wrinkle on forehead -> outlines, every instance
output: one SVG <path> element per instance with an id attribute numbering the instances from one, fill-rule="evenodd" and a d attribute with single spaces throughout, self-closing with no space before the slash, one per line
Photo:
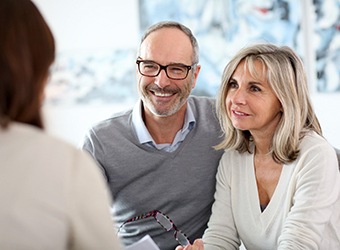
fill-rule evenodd
<path id="1" fill-rule="evenodd" d="M 192 64 L 192 60 L 193 50 L 190 40 L 185 33 L 177 29 L 173 28 L 164 28 L 151 33 L 141 44 L 140 51 L 140 57 L 144 59 L 151 60 L 155 61 L 161 64 L 180 63 L 186 64 L 188 65 Z"/>

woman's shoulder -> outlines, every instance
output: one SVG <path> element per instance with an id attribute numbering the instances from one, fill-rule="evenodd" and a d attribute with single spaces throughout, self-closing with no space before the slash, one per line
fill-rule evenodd
<path id="1" fill-rule="evenodd" d="M 300 150 L 300 151 L 304 152 L 305 151 L 320 151 L 329 151 L 333 152 L 334 150 L 333 146 L 322 136 L 313 131 L 309 131 L 311 132 L 306 133 L 304 137 L 301 139 Z"/>
<path id="2" fill-rule="evenodd" d="M 306 166 L 313 166 L 316 168 L 326 169 L 330 168 L 338 170 L 338 163 L 336 153 L 334 147 L 322 136 L 313 131 L 308 133 L 302 138 L 300 146 L 300 152 L 298 162 L 304 162 Z M 308 162 L 314 164 L 306 164 Z"/>
<path id="3" fill-rule="evenodd" d="M 245 167 L 250 165 L 251 167 L 253 164 L 253 154 L 252 154 L 248 152 L 244 152 L 242 153 L 234 149 L 226 149 L 223 154 L 220 161 L 220 168 L 222 168 L 228 171 L 240 171 L 241 169 L 245 169 Z"/>
<path id="4" fill-rule="evenodd" d="M 70 143 L 60 138 L 49 134 L 43 130 L 30 125 L 19 123 L 12 123 L 6 130 L 2 130 L 0 135 L 6 142 L 8 153 L 12 153 L 16 152 L 17 157 L 25 159 L 26 158 L 36 162 L 37 164 L 44 161 L 49 163 L 45 167 L 53 166 L 55 162 L 61 163 L 58 168 L 62 168 L 73 164 L 78 161 L 83 159 L 85 153 Z"/>

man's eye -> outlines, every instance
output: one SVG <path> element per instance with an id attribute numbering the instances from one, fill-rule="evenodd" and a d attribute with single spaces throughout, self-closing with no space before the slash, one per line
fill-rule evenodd
<path id="1" fill-rule="evenodd" d="M 185 72 L 185 68 L 178 66 L 173 66 L 169 67 L 169 70 L 174 73 L 181 73 Z"/>
<path id="2" fill-rule="evenodd" d="M 153 64 L 143 64 L 143 68 L 148 70 L 157 69 L 157 65 Z"/>

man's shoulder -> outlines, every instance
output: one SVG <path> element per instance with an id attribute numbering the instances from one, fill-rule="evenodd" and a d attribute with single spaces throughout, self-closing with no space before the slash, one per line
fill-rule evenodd
<path id="1" fill-rule="evenodd" d="M 109 128 L 110 129 L 113 127 L 119 127 L 123 125 L 124 126 L 129 123 L 131 119 L 132 109 L 126 109 L 128 110 L 119 111 L 114 113 L 109 117 L 96 123 L 92 125 L 92 130 L 96 131 L 105 130 Z"/>
<path id="2" fill-rule="evenodd" d="M 215 104 L 215 98 L 206 96 L 190 96 L 188 100 L 188 102 L 193 111 L 195 115 L 200 114 L 202 115 L 205 114 L 209 115 L 214 114 L 214 117 L 216 113 Z"/>
<path id="3" fill-rule="evenodd" d="M 190 95 L 189 99 L 188 100 L 193 103 L 197 105 L 202 105 L 207 104 L 214 105 L 216 100 L 214 97 L 208 96 L 200 96 Z"/>

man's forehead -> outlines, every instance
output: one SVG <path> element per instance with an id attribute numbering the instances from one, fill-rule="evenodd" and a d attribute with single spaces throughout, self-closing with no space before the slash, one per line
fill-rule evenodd
<path id="1" fill-rule="evenodd" d="M 174 62 L 191 63 L 191 58 L 193 50 L 190 40 L 186 34 L 180 30 L 173 28 L 162 28 L 162 29 L 152 32 L 142 43 L 140 47 L 140 56 L 144 59 L 148 59 L 157 60 L 154 58 L 166 58 L 174 63 Z M 170 63 L 169 61 L 166 63 Z"/>

